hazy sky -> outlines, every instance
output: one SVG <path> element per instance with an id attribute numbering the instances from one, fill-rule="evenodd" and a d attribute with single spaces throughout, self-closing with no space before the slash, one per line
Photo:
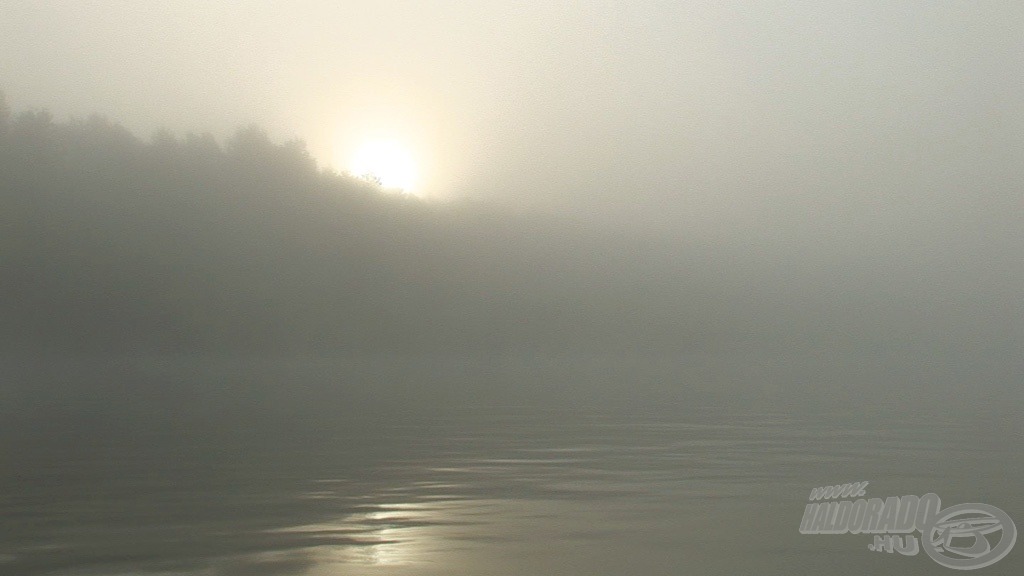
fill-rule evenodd
<path id="1" fill-rule="evenodd" d="M 948 210 L 979 200 L 999 212 L 1020 202 L 1005 195 L 1020 182 L 1024 136 L 1024 4 L 1014 0 L 967 2 L 865 0 L 552 2 L 548 1 L 227 1 L 1 0 L 0 5 L 0 84 L 13 108 L 47 107 L 60 118 L 100 112 L 147 138 L 157 127 L 228 135 L 238 125 L 254 122 L 266 127 L 275 139 L 302 137 L 321 164 L 346 169 L 361 142 L 385 137 L 407 143 L 419 167 L 418 187 L 436 197 L 469 195 L 522 205 L 550 201 L 556 208 L 591 209 L 711 234 L 725 226 L 770 226 L 775 214 L 873 221 L 879 209 Z"/>

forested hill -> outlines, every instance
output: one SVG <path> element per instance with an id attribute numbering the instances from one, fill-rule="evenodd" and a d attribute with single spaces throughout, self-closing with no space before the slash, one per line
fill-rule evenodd
<path id="1" fill-rule="evenodd" d="M 319 170 L 301 142 L 274 144 L 258 127 L 243 128 L 222 145 L 209 135 L 175 136 L 164 131 L 145 142 L 102 116 L 57 123 L 44 110 L 13 114 L 0 110 L 0 200 L 2 204 L 2 252 L 0 346 L 7 352 L 144 353 L 242 352 L 265 353 L 330 353 L 350 351 L 408 351 L 680 347 L 714 337 L 718 297 L 697 278 L 664 267 L 680 259 L 667 245 L 657 248 L 623 233 L 589 231 L 552 217 L 515 215 L 477 205 L 435 204 L 381 189 L 356 178 Z"/>
<path id="2" fill-rule="evenodd" d="M 0 104 L 0 353 L 205 354 L 331 355 L 351 352 L 556 353 L 568 352 L 667 353 L 672 356 L 702 351 L 765 350 L 764 358 L 805 359 L 847 350 L 854 354 L 919 355 L 936 358 L 1000 357 L 1019 346 L 1021 313 L 1018 211 L 996 212 L 1014 196 L 1001 188 L 977 192 L 991 198 L 956 211 L 910 205 L 906 226 L 887 226 L 902 213 L 850 216 L 850 223 L 822 218 L 766 218 L 758 227 L 727 226 L 713 236 L 645 234 L 639 225 L 597 225 L 582 205 L 579 214 L 514 211 L 479 202 L 436 203 L 381 189 L 362 180 L 318 169 L 301 142 L 274 144 L 258 127 L 243 128 L 222 144 L 209 135 L 175 136 L 164 132 L 144 141 L 103 117 L 59 122 L 40 110 L 11 114 Z M 869 216 L 876 232 L 857 232 Z"/>

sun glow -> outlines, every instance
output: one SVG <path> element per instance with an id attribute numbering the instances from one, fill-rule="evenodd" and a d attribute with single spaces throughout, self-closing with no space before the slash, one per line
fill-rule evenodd
<path id="1" fill-rule="evenodd" d="M 397 141 L 389 140 L 374 140 L 363 143 L 357 150 L 350 163 L 350 170 L 353 175 L 375 181 L 385 188 L 399 189 L 407 193 L 415 193 L 415 188 L 417 172 L 415 160 L 407 148 Z"/>

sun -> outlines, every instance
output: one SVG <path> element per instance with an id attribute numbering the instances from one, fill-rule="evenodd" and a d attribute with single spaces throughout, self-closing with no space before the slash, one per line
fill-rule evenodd
<path id="1" fill-rule="evenodd" d="M 394 140 L 371 140 L 363 143 L 357 150 L 350 162 L 350 172 L 359 177 L 367 177 L 378 181 L 383 188 L 399 189 L 407 193 L 414 193 L 416 181 L 416 163 L 409 149 L 399 142 Z"/>

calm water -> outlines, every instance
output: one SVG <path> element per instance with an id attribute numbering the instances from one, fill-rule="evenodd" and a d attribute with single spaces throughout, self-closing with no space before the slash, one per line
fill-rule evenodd
<path id="1" fill-rule="evenodd" d="M 466 410 L 462 416 L 408 419 L 396 414 L 351 420 L 349 429 L 375 433 L 355 447 L 343 425 L 327 435 L 294 442 L 262 442 L 248 437 L 220 443 L 218 450 L 193 450 L 184 435 L 157 451 L 130 448 L 147 442 L 69 448 L 62 458 L 26 457 L 15 474 L 9 470 L 0 505 L 0 574 L 402 575 L 521 574 L 595 575 L 774 574 L 953 574 L 922 554 L 912 557 L 868 551 L 869 535 L 800 535 L 798 528 L 811 487 L 868 479 L 868 496 L 938 493 L 946 506 L 962 502 L 985 502 L 1000 507 L 1024 525 L 1024 500 L 1019 496 L 1024 460 L 1011 436 L 1020 434 L 1020 425 L 995 417 L 899 413 L 869 419 L 840 412 L 793 415 L 785 410 L 689 409 L 659 418 L 564 410 Z M 1022 574 L 1023 548 L 982 572 L 986 574 Z"/>

